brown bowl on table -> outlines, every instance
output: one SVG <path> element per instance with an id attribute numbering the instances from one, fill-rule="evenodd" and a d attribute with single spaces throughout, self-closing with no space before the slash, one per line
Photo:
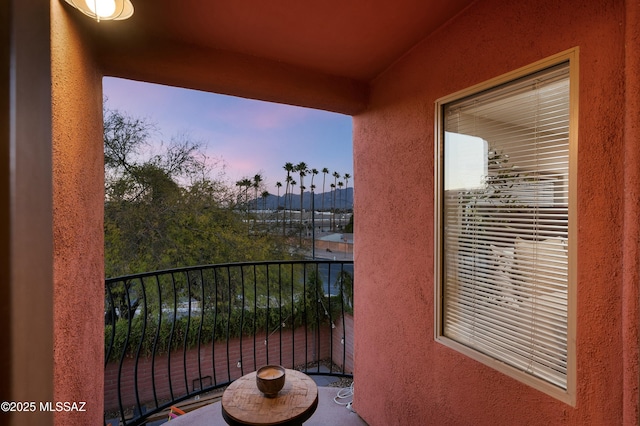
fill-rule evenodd
<path id="1" fill-rule="evenodd" d="M 268 365 L 259 369 L 256 373 L 256 381 L 258 389 L 267 397 L 272 398 L 276 397 L 278 393 L 283 387 L 285 383 L 285 370 L 282 366 L 276 365 Z"/>

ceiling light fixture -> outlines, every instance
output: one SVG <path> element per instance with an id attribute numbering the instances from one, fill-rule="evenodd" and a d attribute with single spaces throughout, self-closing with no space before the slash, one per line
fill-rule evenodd
<path id="1" fill-rule="evenodd" d="M 123 20 L 132 16 L 134 9 L 130 0 L 64 0 L 68 3 L 79 10 L 84 14 L 99 22 L 102 20 Z"/>

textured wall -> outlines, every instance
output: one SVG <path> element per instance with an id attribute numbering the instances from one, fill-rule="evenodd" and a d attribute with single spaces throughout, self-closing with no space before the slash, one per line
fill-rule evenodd
<path id="1" fill-rule="evenodd" d="M 92 55 L 60 1 L 53 0 L 51 4 L 52 46 L 53 158 L 54 286 L 54 397 L 56 401 L 87 401 L 85 413 L 63 412 L 55 414 L 56 425 L 95 425 L 103 423 L 103 330 L 104 324 L 103 217 L 104 187 L 102 123 L 102 101 L 101 78 L 91 59 Z"/>
<path id="2" fill-rule="evenodd" d="M 640 50 L 640 2 L 630 0 L 626 1 L 625 34 L 626 51 L 625 60 L 626 75 L 625 108 L 624 188 L 625 197 L 624 206 L 623 253 L 623 324 L 622 337 L 625 342 L 637 342 L 639 331 L 637 326 L 640 321 L 639 306 L 640 266 L 640 120 Z M 623 406 L 624 419 L 629 423 L 638 419 L 638 394 L 639 390 L 638 375 L 640 354 L 637 346 L 629 345 L 630 349 L 623 352 L 625 394 Z"/>
<path id="3" fill-rule="evenodd" d="M 625 4 L 621 1 L 585 1 L 523 0 L 518 2 L 478 1 L 418 46 L 372 83 L 370 109 L 354 118 L 354 150 L 356 197 L 355 266 L 359 284 L 356 293 L 356 380 L 355 409 L 372 426 L 439 424 L 614 424 L 637 423 L 637 300 L 632 299 L 623 304 L 623 294 L 637 298 L 637 283 L 632 282 L 637 265 L 623 278 L 623 249 L 637 247 L 637 240 L 622 245 L 624 165 Z M 580 50 L 580 83 L 578 173 L 578 232 L 577 401 L 575 407 L 560 402 L 434 341 L 433 212 L 434 102 L 441 97 L 577 46 Z M 637 94 L 634 102 L 629 102 L 628 118 L 638 120 Z M 627 151 L 638 152 L 638 140 L 626 137 Z M 637 173 L 627 173 L 627 185 L 638 185 Z M 626 214 L 629 222 L 638 217 L 637 206 Z M 637 82 L 637 63 L 635 73 L 626 79 Z M 366 214 L 375 205 L 376 214 Z"/>

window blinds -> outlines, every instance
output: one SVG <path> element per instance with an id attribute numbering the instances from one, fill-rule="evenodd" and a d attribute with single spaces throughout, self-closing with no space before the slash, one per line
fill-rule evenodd
<path id="1" fill-rule="evenodd" d="M 569 141 L 569 63 L 540 72 L 484 92 L 443 105 L 444 130 L 442 208 L 442 304 L 442 335 L 564 389 L 567 385 L 568 211 Z M 463 179 L 471 165 L 485 173 Z M 464 149 L 464 143 L 473 144 L 475 149 Z"/>

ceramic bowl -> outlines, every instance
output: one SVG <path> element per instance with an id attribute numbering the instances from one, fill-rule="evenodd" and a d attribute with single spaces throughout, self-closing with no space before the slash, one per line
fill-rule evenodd
<path id="1" fill-rule="evenodd" d="M 276 365 L 268 365 L 259 369 L 256 374 L 256 381 L 258 389 L 267 397 L 273 398 L 273 397 L 277 396 L 278 392 L 282 389 L 285 383 L 285 370 L 282 366 Z"/>

